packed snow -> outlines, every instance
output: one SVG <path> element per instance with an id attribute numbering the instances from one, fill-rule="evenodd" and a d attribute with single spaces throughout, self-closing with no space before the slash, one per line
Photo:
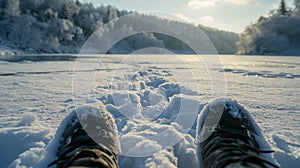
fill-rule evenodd
<path id="1" fill-rule="evenodd" d="M 0 167 L 44 167 L 54 158 L 48 154 L 56 150 L 52 145 L 56 139 L 54 136 L 62 120 L 78 106 L 82 104 L 101 104 L 115 117 L 121 148 L 119 163 L 121 167 L 198 167 L 196 139 L 196 119 L 205 104 L 215 99 L 210 74 L 226 74 L 226 96 L 239 101 L 250 113 L 260 128 L 262 134 L 275 152 L 272 158 L 282 167 L 296 167 L 300 162 L 300 137 L 299 126 L 300 120 L 299 91 L 299 58 L 293 57 L 254 57 L 220 56 L 225 69 L 218 67 L 210 67 L 197 62 L 196 56 L 172 56 L 181 59 L 172 59 L 168 56 L 136 55 L 128 57 L 120 55 L 112 55 L 102 60 L 96 69 L 91 66 L 100 60 L 81 58 L 85 65 L 74 70 L 74 62 L 32 62 L 28 61 L 16 63 L 0 62 L 1 93 L 0 104 L 0 138 L 1 158 Z M 249 75 L 249 71 L 265 74 L 292 74 L 294 78 L 276 77 L 269 78 L 262 75 Z M 86 88 L 93 88 L 87 92 L 81 92 Z M 91 79 L 94 79 L 92 83 L 83 84 Z"/>

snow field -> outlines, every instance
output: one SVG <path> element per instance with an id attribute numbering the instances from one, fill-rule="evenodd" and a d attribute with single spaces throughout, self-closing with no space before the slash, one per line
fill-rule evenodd
<path id="1" fill-rule="evenodd" d="M 208 78 L 196 78 L 202 85 L 201 94 L 190 84 L 189 76 L 181 75 L 181 80 L 176 79 L 171 70 L 183 71 L 182 65 L 171 63 L 167 59 L 163 64 L 169 67 L 164 69 L 160 68 L 156 58 L 145 61 L 141 60 L 138 64 L 125 64 L 120 68 L 118 62 L 114 57 L 110 59 L 97 69 L 97 76 L 104 76 L 96 82 L 93 100 L 88 100 L 89 104 L 102 103 L 105 107 L 115 118 L 122 146 L 121 147 L 123 155 L 120 156 L 120 167 L 126 167 L 130 165 L 134 167 L 154 167 L 161 165 L 168 167 L 184 167 L 181 165 L 198 165 L 197 160 L 195 140 L 196 130 L 195 122 L 185 125 L 179 120 L 173 121 L 181 115 L 183 121 L 190 120 L 188 112 L 197 109 L 201 110 L 203 106 L 211 98 Z M 0 154 L 1 158 L 0 167 L 43 167 L 53 160 L 53 156 L 45 155 L 54 149 L 50 142 L 54 143 L 55 135 L 61 121 L 75 108 L 70 86 L 72 78 L 72 69 L 73 63 L 67 62 L 46 62 L 40 63 L 26 62 L 14 63 L 0 62 L 1 66 L 0 133 Z M 254 75 L 226 72 L 227 82 L 227 95 L 241 103 L 251 114 L 268 142 L 275 151 L 273 157 L 281 167 L 296 167 L 300 163 L 299 120 L 298 90 L 299 60 L 290 56 L 287 61 L 286 57 L 244 57 L 224 56 L 222 59 L 226 69 L 240 70 L 244 73 L 254 72 L 279 75 L 271 78 L 258 75 Z M 82 75 L 96 71 L 84 66 L 81 70 Z M 204 73 L 198 66 L 194 66 L 197 73 L 202 77 Z M 292 74 L 294 78 L 281 77 L 281 74 Z M 117 68 L 119 76 L 112 74 Z M 136 67 L 143 64 L 146 68 Z M 178 110 L 179 106 L 187 111 Z M 129 155 L 138 155 L 143 157 L 134 157 Z M 220 73 L 219 69 L 214 70 Z M 131 73 L 134 68 L 135 73 Z"/>

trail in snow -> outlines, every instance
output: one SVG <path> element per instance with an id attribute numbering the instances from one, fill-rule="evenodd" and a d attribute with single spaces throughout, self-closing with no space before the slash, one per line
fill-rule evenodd
<path id="1" fill-rule="evenodd" d="M 107 109 L 115 118 L 120 136 L 121 150 L 120 167 L 144 167 L 157 165 L 161 165 L 167 167 L 185 167 L 187 164 L 195 168 L 197 164 L 196 148 L 194 143 L 196 120 L 198 113 L 202 106 L 199 101 L 194 98 L 198 93 L 168 80 L 172 74 L 165 70 L 153 68 L 142 71 L 139 71 L 135 76 L 125 75 L 124 78 L 130 78 L 130 87 L 124 84 L 125 79 L 119 78 L 115 79 L 113 85 L 101 87 L 109 89 L 107 90 L 113 93 L 97 98 L 105 105 Z M 16 151 L 10 151 L 13 153 L 22 153 L 18 156 L 5 155 L 12 158 L 1 164 L 5 165 L 11 162 L 10 166 L 12 167 L 24 165 L 28 167 L 37 165 L 39 159 L 39 155 L 43 156 L 45 147 L 49 142 L 50 138 L 46 136 L 48 132 L 47 129 L 39 132 L 37 128 L 36 116 L 32 114 L 26 114 L 20 122 L 10 126 L 10 130 L 6 133 L 3 128 L 1 131 L 5 140 L 10 140 L 10 145 L 17 144 L 23 146 Z M 25 129 L 31 129 L 31 127 L 37 129 L 37 133 L 30 131 L 26 133 Z M 46 164 L 45 160 L 50 161 L 52 158 L 45 158 L 42 164 Z M 15 131 L 15 129 L 22 129 L 25 133 Z M 13 138 L 18 138 L 18 140 L 11 141 Z M 32 143 L 27 144 L 31 139 Z M 12 160 L 15 156 L 18 159 Z M 12 146 L 7 148 L 13 148 Z"/>

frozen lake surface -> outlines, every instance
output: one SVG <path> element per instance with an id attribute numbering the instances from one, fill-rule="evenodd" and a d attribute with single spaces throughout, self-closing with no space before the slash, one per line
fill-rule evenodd
<path id="1" fill-rule="evenodd" d="M 0 62 L 0 154 L 0 167 L 36 167 L 44 157 L 46 147 L 53 137 L 62 119 L 66 116 L 79 104 L 102 102 L 108 111 L 112 113 L 116 120 L 118 127 L 118 131 L 123 135 L 119 137 L 122 141 L 144 142 L 145 151 L 153 149 L 150 157 L 148 153 L 139 153 L 138 147 L 134 146 L 129 149 L 125 146 L 121 146 L 123 154 L 127 156 L 146 156 L 142 158 L 125 157 L 120 159 L 120 167 L 149 167 L 157 165 L 162 165 L 166 167 L 182 167 L 188 164 L 195 165 L 195 128 L 194 121 L 198 111 L 207 103 L 221 96 L 237 100 L 241 104 L 249 111 L 261 129 L 265 137 L 275 151 L 274 158 L 281 167 L 297 167 L 300 163 L 300 57 L 233 56 L 220 56 L 220 62 L 222 66 L 213 61 L 209 62 L 192 55 L 178 56 L 168 56 L 136 55 L 132 56 L 112 55 L 102 59 L 92 58 L 81 58 L 76 61 L 46 62 L 33 62 L 25 61 L 17 63 Z M 164 145 L 152 139 L 148 140 L 146 134 L 160 134 L 159 130 L 168 130 L 170 134 L 185 140 Z M 180 116 L 181 110 L 191 111 L 191 117 L 184 123 L 175 119 Z"/>

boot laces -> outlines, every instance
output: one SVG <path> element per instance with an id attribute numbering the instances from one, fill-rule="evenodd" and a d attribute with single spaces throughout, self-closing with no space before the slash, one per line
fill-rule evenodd
<path id="1" fill-rule="evenodd" d="M 63 143 L 59 149 L 57 159 L 50 163 L 48 167 L 55 165 L 58 167 L 83 166 L 93 167 L 101 165 L 101 167 L 113 168 L 117 168 L 118 156 L 102 145 L 97 143 L 90 138 L 82 127 L 80 123 L 75 123 L 77 124 L 71 123 L 72 127 L 75 128 L 72 133 L 69 134 L 69 136 L 64 138 Z"/>
<path id="2" fill-rule="evenodd" d="M 223 127 L 222 129 L 219 124 L 215 129 L 210 137 L 203 142 L 202 147 L 202 158 L 204 167 L 213 167 L 217 165 L 219 167 L 225 167 L 235 163 L 240 163 L 247 167 L 251 166 L 262 167 L 279 167 L 271 162 L 259 156 L 260 153 L 271 153 L 275 151 L 259 150 L 258 146 L 250 132 L 247 128 L 229 128 Z"/>

